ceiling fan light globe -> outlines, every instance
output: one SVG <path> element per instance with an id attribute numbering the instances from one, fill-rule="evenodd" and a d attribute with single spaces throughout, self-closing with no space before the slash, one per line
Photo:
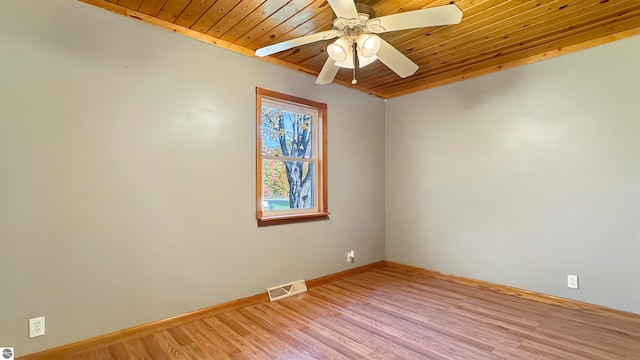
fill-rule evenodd
<path id="1" fill-rule="evenodd" d="M 372 50 L 376 48 L 379 48 L 380 45 L 378 41 L 376 41 L 376 37 L 369 35 L 368 36 L 367 35 L 362 43 L 362 45 L 363 49 L 371 51 Z"/>
<path id="2" fill-rule="evenodd" d="M 333 43 L 327 46 L 327 52 L 332 59 L 337 62 L 341 62 L 345 60 L 346 60 L 347 55 L 346 54 L 341 47 Z"/>
<path id="3" fill-rule="evenodd" d="M 346 61 L 348 57 L 348 41 L 344 38 L 340 38 L 327 46 L 327 52 L 332 59 L 338 63 Z"/>
<path id="4" fill-rule="evenodd" d="M 358 37 L 357 43 L 359 50 L 359 54 L 366 58 L 370 58 L 375 56 L 378 52 L 380 48 L 381 44 L 380 38 L 378 36 L 371 34 L 363 34 Z"/>

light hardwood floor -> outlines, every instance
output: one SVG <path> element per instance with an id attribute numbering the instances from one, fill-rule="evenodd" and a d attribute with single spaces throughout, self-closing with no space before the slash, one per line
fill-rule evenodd
<path id="1" fill-rule="evenodd" d="M 629 317 L 590 313 L 537 302 L 488 290 L 431 277 L 427 275 L 391 267 L 385 267 L 312 288 L 306 293 L 272 303 L 263 303 L 228 312 L 76 355 L 73 360 L 110 359 L 409 359 L 591 359 L 595 360 L 640 359 L 640 317 Z"/>

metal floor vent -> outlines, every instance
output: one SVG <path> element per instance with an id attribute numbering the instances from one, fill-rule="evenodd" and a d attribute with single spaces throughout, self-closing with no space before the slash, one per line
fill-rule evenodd
<path id="1" fill-rule="evenodd" d="M 270 301 L 274 301 L 291 296 L 308 291 L 304 280 L 299 280 L 293 282 L 273 287 L 267 289 Z"/>

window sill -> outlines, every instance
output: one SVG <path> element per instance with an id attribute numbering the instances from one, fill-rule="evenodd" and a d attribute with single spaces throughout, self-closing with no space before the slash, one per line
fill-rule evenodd
<path id="1" fill-rule="evenodd" d="M 257 223 L 258 227 L 262 227 L 274 225 L 278 225 L 296 223 L 315 221 L 324 220 L 329 220 L 329 213 L 312 213 L 308 214 L 294 215 L 274 216 L 267 217 L 257 218 Z"/>

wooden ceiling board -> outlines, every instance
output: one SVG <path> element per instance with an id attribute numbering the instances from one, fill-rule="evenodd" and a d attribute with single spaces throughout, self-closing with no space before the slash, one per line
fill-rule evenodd
<path id="1" fill-rule="evenodd" d="M 308 0 L 292 0 L 274 13 L 268 18 L 263 21 L 257 26 L 247 32 L 241 37 L 233 42 L 241 46 L 246 47 L 254 41 L 264 35 L 269 33 L 282 23 L 288 20 L 301 10 L 307 7 L 308 3 Z"/>
<path id="2" fill-rule="evenodd" d="M 160 9 L 163 7 L 166 0 L 143 0 L 142 4 L 139 6 L 138 11 L 139 11 L 145 14 L 155 16 L 159 13 Z"/>
<path id="3" fill-rule="evenodd" d="M 209 0 L 195 0 L 190 2 L 174 22 L 177 25 L 189 28 L 192 28 L 195 22 L 199 20 L 203 15 L 206 12 L 210 9 L 216 8 L 217 9 L 223 1 Z M 231 0 L 235 3 L 238 2 L 235 0 Z M 211 6 L 216 3 L 215 7 Z"/>
<path id="4" fill-rule="evenodd" d="M 495 28 L 515 14 L 525 12 L 531 8 L 536 8 L 534 4 L 526 3 L 515 6 L 508 6 L 503 3 L 477 13 L 473 13 L 476 7 L 471 7 L 464 12 L 466 16 L 465 21 L 459 24 L 443 27 L 427 28 L 407 31 L 403 33 L 398 32 L 389 34 L 389 40 L 396 46 L 400 46 L 413 47 L 417 45 L 422 48 L 429 47 L 435 45 L 442 47 L 448 46 L 457 47 L 459 43 L 465 39 L 474 40 L 483 37 L 489 26 Z"/>
<path id="5" fill-rule="evenodd" d="M 167 21 L 174 22 L 191 1 L 192 0 L 167 0 L 157 15 L 158 18 Z"/>
<path id="6" fill-rule="evenodd" d="M 121 0 L 117 1 L 117 3 L 122 6 L 133 9 L 138 9 L 142 2 L 142 0 Z"/>
<path id="7" fill-rule="evenodd" d="M 525 24 L 515 23 L 505 23 L 503 28 L 492 30 L 491 26 L 484 26 L 481 33 L 475 32 L 476 36 L 468 36 L 465 34 L 456 38 L 455 47 L 451 47 L 449 52 L 444 51 L 440 51 L 438 55 L 440 62 L 447 61 L 447 57 L 458 54 L 464 57 L 469 54 L 473 54 L 478 53 L 478 49 L 484 49 L 489 48 L 494 49 L 498 48 L 504 44 L 520 42 L 528 38 L 539 36 L 541 30 L 545 32 L 544 37 L 560 28 L 570 27 L 574 24 L 578 23 L 587 15 L 593 15 L 592 11 L 598 12 L 602 10 L 596 6 L 592 5 L 591 7 L 585 6 L 573 12 L 569 11 L 564 12 L 560 15 L 550 19 L 537 9 L 526 11 L 528 19 Z M 415 53 L 416 59 L 420 59 L 422 55 L 419 51 Z M 602 0 L 597 0 L 593 3 L 598 3 Z M 623 8 L 623 4 L 618 4 L 621 8 Z"/>
<path id="8" fill-rule="evenodd" d="M 326 0 L 314 0 L 306 7 L 294 15 L 285 22 L 280 24 L 270 31 L 248 44 L 248 48 L 255 49 L 269 45 L 274 43 L 291 39 L 313 33 L 321 29 L 325 29 L 327 21 L 331 22 L 331 13 L 326 11 L 320 13 L 319 9 L 326 3 Z"/>
<path id="9" fill-rule="evenodd" d="M 440 58 L 445 54 L 449 54 L 452 51 L 458 51 L 468 44 L 476 45 L 481 42 L 489 39 L 491 29 L 500 26 L 506 27 L 510 24 L 503 20 L 509 18 L 515 14 L 522 13 L 530 16 L 529 10 L 539 8 L 529 3 L 513 7 L 502 6 L 498 5 L 480 14 L 474 14 L 469 16 L 468 21 L 457 25 L 437 28 L 433 31 L 428 30 L 424 35 L 427 39 L 421 39 L 419 31 L 410 33 L 402 37 L 402 39 L 409 39 L 408 41 L 400 42 L 401 38 L 391 40 L 394 45 L 400 48 L 411 49 L 410 55 L 416 59 L 425 55 L 432 59 L 436 59 L 440 63 L 446 62 Z M 504 28 L 498 28 L 497 32 L 500 37 L 507 38 L 511 35 L 504 35 L 507 31 L 501 30 Z"/>
<path id="10" fill-rule="evenodd" d="M 267 0 L 257 8 L 236 24 L 228 31 L 221 36 L 221 39 L 234 43 L 239 39 L 249 30 L 257 26 L 262 22 L 287 4 L 287 0 Z"/>
<path id="11" fill-rule="evenodd" d="M 442 71 L 451 67 L 446 64 L 463 64 L 473 63 L 488 57 L 496 57 L 520 51 L 523 49 L 530 48 L 539 44 L 552 43 L 554 40 L 568 37 L 574 34 L 584 33 L 585 38 L 592 39 L 588 32 L 600 27 L 606 27 L 612 21 L 611 14 L 600 14 L 596 12 L 593 17 L 585 18 L 577 15 L 568 19 L 561 21 L 555 22 L 550 26 L 545 27 L 542 23 L 538 25 L 546 30 L 544 35 L 534 32 L 515 29 L 508 38 L 490 37 L 485 41 L 478 44 L 471 44 L 467 49 L 459 49 L 462 54 L 451 53 L 438 55 L 443 66 L 437 67 L 437 59 L 422 61 L 430 71 Z M 624 15 L 625 9 L 621 12 L 615 17 Z M 418 58 L 418 61 L 426 59 Z M 431 64 L 436 67 L 430 68 Z M 585 22 L 580 22 L 583 18 Z"/>
<path id="12" fill-rule="evenodd" d="M 193 23 L 192 23 L 187 27 L 202 33 L 206 33 L 219 22 L 236 7 L 241 4 L 241 0 L 217 0 L 214 4 L 209 6 L 209 8 L 204 10 L 203 14 Z"/>
<path id="13" fill-rule="evenodd" d="M 327 60 L 326 47 L 332 42 L 329 40 L 326 41 L 322 41 L 315 44 L 308 49 L 295 51 L 298 49 L 296 49 L 289 51 L 286 57 L 280 59 L 287 62 L 291 62 L 300 64 L 304 64 L 308 62 L 316 63 L 320 61 L 322 65 Z"/>
<path id="14" fill-rule="evenodd" d="M 431 7 L 450 4 L 452 1 L 442 0 L 413 0 L 409 1 L 368 1 L 370 2 L 362 1 L 358 1 L 358 3 L 366 3 L 374 8 L 376 12 L 376 17 L 395 14 L 410 11 Z"/>
<path id="15" fill-rule="evenodd" d="M 257 9 L 261 5 L 266 1 L 264 0 L 246 0 L 241 2 L 228 12 L 225 17 L 221 19 L 206 30 L 207 27 L 203 27 L 202 31 L 212 36 L 220 38 L 224 34 L 228 32 L 231 28 Z"/>
<path id="16" fill-rule="evenodd" d="M 351 85 L 352 69 L 341 69 L 333 82 L 385 98 L 402 95 L 537 61 L 640 34 L 640 2 L 635 0 L 459 0 L 362 0 L 358 2 L 372 6 L 378 16 L 382 16 L 454 3 L 463 11 L 462 23 L 453 25 L 406 30 L 381 34 L 384 39 L 420 66 L 415 75 L 402 79 L 378 61 L 357 71 L 357 85 Z M 258 48 L 321 31 L 330 29 L 334 14 L 325 0 L 79 0 L 84 2 L 250 56 Z M 314 75 L 318 74 L 327 59 L 326 46 L 334 40 L 326 40 L 298 47 L 261 59 L 282 66 Z"/>

